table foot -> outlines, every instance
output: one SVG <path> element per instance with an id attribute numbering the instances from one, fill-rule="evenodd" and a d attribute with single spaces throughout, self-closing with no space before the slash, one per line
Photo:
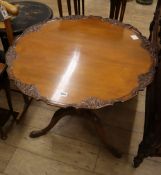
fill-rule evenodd
<path id="1" fill-rule="evenodd" d="M 62 108 L 56 111 L 53 116 L 49 124 L 48 125 L 48 126 L 41 130 L 33 131 L 30 133 L 30 137 L 33 138 L 39 137 L 48 133 L 57 123 L 60 119 L 73 112 L 74 110 L 75 109 L 70 107 L 68 108 L 64 108 L 64 109 Z"/>
<path id="2" fill-rule="evenodd" d="M 24 104 L 24 106 L 22 112 L 19 117 L 20 118 L 16 119 L 16 122 L 19 123 L 22 119 L 30 105 L 32 101 L 32 98 L 30 98 L 26 95 L 23 94 Z"/>
<path id="3" fill-rule="evenodd" d="M 57 123 L 60 119 L 68 115 L 76 115 L 82 117 L 86 118 L 84 119 L 89 119 L 94 125 L 98 134 L 98 135 L 102 141 L 105 145 L 106 147 L 115 157 L 120 158 L 122 157 L 121 153 L 115 148 L 107 143 L 106 135 L 102 124 L 100 119 L 92 110 L 86 109 L 78 109 L 71 107 L 67 107 L 69 108 L 62 108 L 56 111 L 47 127 L 46 127 L 43 129 L 35 131 L 33 131 L 30 133 L 30 137 L 33 138 L 39 137 L 48 133 Z"/>
<path id="4" fill-rule="evenodd" d="M 10 112 L 14 119 L 15 121 L 17 117 L 17 115 L 15 113 L 13 109 L 11 97 L 10 90 L 10 83 L 8 79 L 7 79 L 5 83 L 6 83 L 5 87 L 4 91 L 5 89 L 6 98 L 7 96 L 7 101 Z"/>
<path id="5" fill-rule="evenodd" d="M 40 137 L 41 136 L 46 134 L 48 132 L 46 132 L 42 130 L 38 130 L 36 131 L 32 131 L 29 136 L 32 138 Z"/>
<path id="6" fill-rule="evenodd" d="M 140 166 L 140 165 L 143 161 L 144 157 L 136 156 L 133 161 L 133 167 L 136 168 Z"/>
<path id="7" fill-rule="evenodd" d="M 107 148 L 111 153 L 114 157 L 119 158 L 119 159 L 122 158 L 122 153 L 115 148 L 113 146 L 109 145 L 106 144 Z"/>
<path id="8" fill-rule="evenodd" d="M 7 109 L 0 108 L 0 139 L 6 140 L 7 139 L 7 135 L 16 119 L 19 113 L 14 111 L 11 111 Z M 5 124 L 8 123 L 7 125 Z"/>

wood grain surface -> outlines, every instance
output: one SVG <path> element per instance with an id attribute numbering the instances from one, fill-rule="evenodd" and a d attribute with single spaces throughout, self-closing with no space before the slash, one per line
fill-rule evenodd
<path id="1" fill-rule="evenodd" d="M 123 101 L 128 99 L 135 95 L 140 86 L 145 86 L 150 82 L 152 77 L 141 79 L 141 75 L 151 72 L 154 64 L 154 60 L 148 50 L 143 47 L 143 42 L 139 37 L 136 32 L 125 27 L 106 22 L 98 18 L 90 17 L 86 19 L 70 20 L 54 20 L 42 25 L 37 31 L 32 32 L 28 32 L 18 39 L 15 48 L 15 58 L 9 70 L 10 75 L 17 83 L 23 92 L 38 99 L 46 99 L 51 104 L 61 106 L 71 106 L 74 104 L 79 107 L 79 104 L 88 103 L 96 103 L 93 105 L 91 104 L 87 107 L 98 108 L 107 105 L 117 101 Z M 10 55 L 8 52 L 8 60 L 10 60 Z M 34 96 L 34 93 L 39 94 Z"/>

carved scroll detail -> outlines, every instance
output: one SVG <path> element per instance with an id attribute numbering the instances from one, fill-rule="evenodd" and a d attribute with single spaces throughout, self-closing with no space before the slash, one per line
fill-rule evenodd
<path id="1" fill-rule="evenodd" d="M 98 107 L 96 108 L 100 108 L 107 105 L 108 103 L 108 105 L 112 105 L 112 102 L 110 102 L 104 101 L 95 97 L 91 97 L 87 99 L 82 101 L 80 105 L 78 105 L 82 107 L 80 108 L 91 108 L 92 109 Z"/>

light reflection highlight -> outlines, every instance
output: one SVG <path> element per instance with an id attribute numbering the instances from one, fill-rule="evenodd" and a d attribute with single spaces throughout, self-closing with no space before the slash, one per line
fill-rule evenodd
<path id="1" fill-rule="evenodd" d="M 64 97 L 68 95 L 68 93 L 66 92 L 69 81 L 73 73 L 77 66 L 80 56 L 80 52 L 77 48 L 77 50 L 75 50 L 72 57 L 71 56 L 71 61 L 70 61 L 68 66 L 67 66 L 66 70 L 63 75 L 59 83 L 58 84 L 58 85 L 52 96 L 51 100 L 56 101 L 60 99 L 62 97 Z"/>

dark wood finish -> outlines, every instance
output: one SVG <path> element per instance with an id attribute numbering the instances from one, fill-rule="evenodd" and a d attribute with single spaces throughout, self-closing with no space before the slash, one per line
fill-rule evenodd
<path id="1" fill-rule="evenodd" d="M 1 109 L 0 110 L 0 131 L 1 137 L 2 139 L 6 139 L 7 137 L 7 131 L 6 133 L 3 129 L 3 127 L 5 124 L 9 119 L 11 114 L 15 121 L 16 119 L 16 118 L 18 114 L 19 113 L 14 112 L 13 110 L 11 98 L 10 91 L 10 84 L 6 70 L 7 67 L 8 66 L 2 63 L 0 63 L 0 89 L 3 89 L 5 92 L 7 99 L 9 110 Z"/>
<path id="2" fill-rule="evenodd" d="M 71 4 L 70 0 L 67 0 L 67 4 L 69 15 L 73 14 L 71 12 Z"/>
<path id="3" fill-rule="evenodd" d="M 154 47 L 158 57 L 158 64 L 156 68 L 156 72 L 155 77 L 153 83 L 148 86 L 146 94 L 146 101 L 145 118 L 145 122 L 143 139 L 139 146 L 138 153 L 136 157 L 134 159 L 134 167 L 138 167 L 140 164 L 144 159 L 145 158 L 149 156 L 161 156 L 161 106 L 160 108 L 161 102 L 161 1 L 159 0 L 157 4 L 157 5 L 153 21 L 152 22 L 150 28 L 150 40 Z"/>
<path id="4" fill-rule="evenodd" d="M 78 15 L 80 15 L 80 9 L 81 7 L 80 0 L 78 0 Z"/>
<path id="5" fill-rule="evenodd" d="M 74 15 L 84 15 L 85 10 L 84 1 L 85 0 L 66 0 L 68 12 L 68 15 L 71 15 L 69 16 Z M 60 17 L 63 17 L 64 16 L 63 13 L 62 0 L 57 0 L 58 8 Z M 74 7 L 74 14 L 72 12 L 72 7 Z M 73 2 L 73 6 L 71 5 L 71 1 Z"/>
<path id="6" fill-rule="evenodd" d="M 10 117 L 11 117 L 11 112 L 7 109 L 0 108 L 0 137 L 2 140 L 6 140 L 7 139 L 7 135 L 10 129 L 10 127 L 13 123 L 15 120 L 15 119 L 11 120 Z M 5 126 L 7 122 L 9 122 L 10 119 L 11 121 L 10 121 L 11 123 L 12 124 L 7 127 Z M 18 112 L 14 112 L 14 117 L 17 118 L 18 114 L 19 114 Z"/>
<path id="7" fill-rule="evenodd" d="M 31 98 L 24 94 L 21 95 L 23 95 L 24 103 L 23 109 L 21 113 L 17 119 L 16 122 L 18 123 L 22 120 L 30 105 L 33 99 L 34 98 Z M 18 93 L 20 92 L 18 91 L 17 91 Z"/>
<path id="8" fill-rule="evenodd" d="M 123 20 L 126 7 L 127 0 L 110 0 L 110 16 L 108 16 L 112 19 L 115 19 L 120 21 L 122 22 Z"/>
<path id="9" fill-rule="evenodd" d="M 7 136 L 6 131 L 5 133 L 3 128 L 7 121 L 9 120 L 10 116 L 11 115 L 9 110 L 4 109 L 0 108 L 0 135 L 1 139 L 5 140 L 6 138 L 7 140 Z"/>
<path id="10" fill-rule="evenodd" d="M 82 15 L 85 15 L 85 0 L 82 0 Z"/>
<path id="11" fill-rule="evenodd" d="M 2 63 L 0 63 L 0 89 L 4 89 L 6 94 L 8 104 L 10 111 L 14 118 L 12 103 L 11 101 L 10 90 L 10 84 L 6 70 L 7 67 L 8 66 Z"/>
<path id="12" fill-rule="evenodd" d="M 62 5 L 62 1 L 61 0 L 57 0 L 59 13 L 60 17 L 64 16 L 63 15 Z M 71 7 L 68 3 L 68 7 L 69 13 L 69 15 L 71 10 L 69 10 Z M 71 1 L 66 1 L 69 3 Z"/>
<path id="13" fill-rule="evenodd" d="M 31 138 L 35 138 L 46 134 L 55 126 L 60 119 L 66 116 L 78 116 L 82 118 L 88 119 L 93 123 L 98 134 L 100 138 L 105 145 L 106 147 L 115 157 L 120 158 L 121 158 L 121 153 L 116 150 L 118 149 L 116 149 L 107 142 L 107 140 L 105 132 L 103 128 L 103 126 L 100 119 L 92 110 L 84 109 L 78 109 L 71 107 L 67 107 L 69 108 L 61 108 L 55 112 L 48 126 L 43 129 L 31 132 L 30 135 Z"/>
<path id="14" fill-rule="evenodd" d="M 77 0 L 73 0 L 74 5 L 74 9 L 75 15 L 78 15 L 78 11 L 77 13 L 78 9 L 77 3 L 78 5 Z"/>
<path id="15" fill-rule="evenodd" d="M 153 0 L 136 0 L 137 3 L 148 5 L 152 4 Z"/>
<path id="16" fill-rule="evenodd" d="M 126 6 L 127 0 L 122 0 L 122 3 L 120 15 L 120 19 L 119 19 L 122 23 L 123 20 L 126 8 Z"/>

